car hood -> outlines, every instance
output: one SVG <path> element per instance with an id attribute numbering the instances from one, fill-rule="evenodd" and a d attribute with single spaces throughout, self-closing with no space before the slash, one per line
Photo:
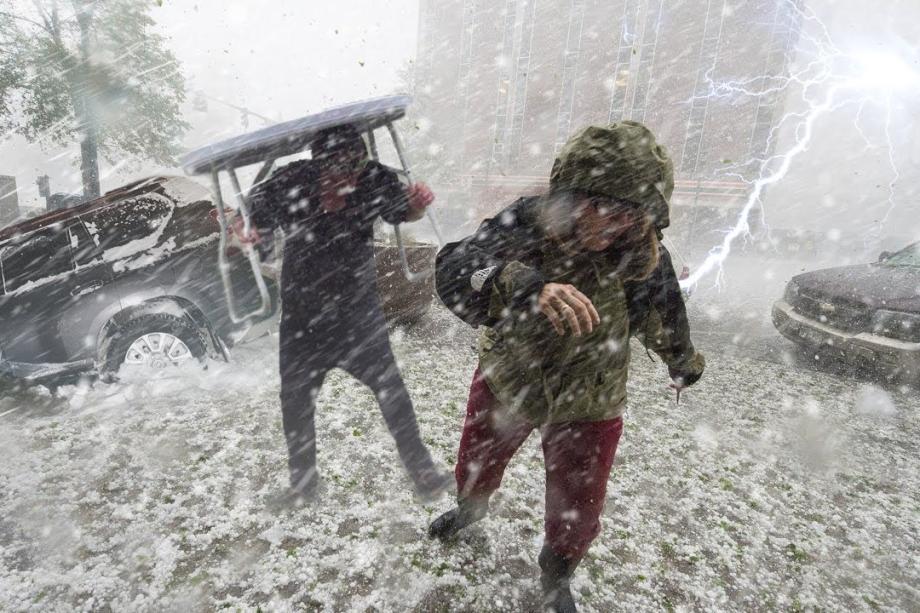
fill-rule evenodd
<path id="1" fill-rule="evenodd" d="M 798 287 L 800 292 L 830 301 L 834 300 L 867 305 L 874 309 L 886 309 L 920 313 L 920 268 L 887 266 L 876 264 L 865 264 L 812 271 L 795 276 L 792 280 Z"/>

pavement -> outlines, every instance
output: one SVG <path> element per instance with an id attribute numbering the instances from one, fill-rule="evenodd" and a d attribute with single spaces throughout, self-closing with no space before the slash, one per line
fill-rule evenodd
<path id="1" fill-rule="evenodd" d="M 0 399 L 0 611 L 130 610 L 415 611 L 530 611 L 538 609 L 538 553 L 542 537 L 543 468 L 538 436 L 531 437 L 512 462 L 488 517 L 447 546 L 426 539 L 426 526 L 452 503 L 418 504 L 370 393 L 341 372 L 331 374 L 318 401 L 319 465 L 327 487 L 317 503 L 278 513 L 268 503 L 285 484 L 285 459 L 278 404 L 277 338 L 268 336 L 235 350 L 232 363 L 209 363 L 207 370 L 118 383 L 7 391 Z M 720 288 L 700 286 L 688 306 L 696 341 L 709 360 L 706 375 L 675 404 L 664 366 L 633 347 L 626 426 L 609 483 L 601 534 L 574 577 L 573 590 L 582 611 L 708 610 L 913 610 L 919 601 L 920 399 L 916 389 L 801 366 L 769 323 L 769 306 L 800 264 L 733 261 Z M 474 361 L 473 333 L 438 307 L 414 327 L 393 331 L 393 343 L 427 443 L 444 466 L 453 465 Z"/>

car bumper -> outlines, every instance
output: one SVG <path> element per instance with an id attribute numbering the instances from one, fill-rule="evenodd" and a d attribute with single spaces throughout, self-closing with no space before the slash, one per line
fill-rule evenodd
<path id="1" fill-rule="evenodd" d="M 85 360 L 63 363 L 30 363 L 14 362 L 6 360 L 0 360 L 0 376 L 6 377 L 29 382 L 38 382 L 67 375 L 90 371 L 96 366 L 92 360 Z"/>
<path id="2" fill-rule="evenodd" d="M 868 333 L 849 333 L 826 325 L 795 312 L 792 306 L 784 301 L 778 301 L 773 305 L 772 316 L 774 325 L 782 335 L 796 343 L 814 347 L 823 347 L 832 349 L 848 361 L 870 362 L 890 368 L 908 369 L 913 372 L 920 372 L 920 343 L 908 342 Z"/>

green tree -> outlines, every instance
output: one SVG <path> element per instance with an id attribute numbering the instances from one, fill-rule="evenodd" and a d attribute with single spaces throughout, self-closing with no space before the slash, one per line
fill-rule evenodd
<path id="1" fill-rule="evenodd" d="M 88 199 L 99 195 L 99 154 L 113 165 L 127 158 L 151 160 L 164 165 L 174 163 L 178 139 L 188 127 L 180 116 L 180 105 L 185 99 L 185 84 L 175 57 L 166 46 L 165 38 L 154 31 L 150 11 L 160 3 L 150 0 L 0 0 L 0 127 L 5 132 L 16 132 L 44 146 L 80 143 L 83 192 Z"/>

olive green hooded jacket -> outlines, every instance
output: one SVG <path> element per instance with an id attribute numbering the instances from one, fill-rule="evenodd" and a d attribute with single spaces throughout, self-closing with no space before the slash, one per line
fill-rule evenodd
<path id="1" fill-rule="evenodd" d="M 683 299 L 669 255 L 654 232 L 648 233 L 646 249 L 623 254 L 615 246 L 602 253 L 564 254 L 552 237 L 558 229 L 547 227 L 557 195 L 579 190 L 629 202 L 646 214 L 651 227 L 659 230 L 668 224 L 667 200 L 674 185 L 668 157 L 644 126 L 629 121 L 606 128 L 590 127 L 578 134 L 564 147 L 554 165 L 549 196 L 520 199 L 493 218 L 485 220 L 474 235 L 448 245 L 439 253 L 436 268 L 436 285 L 440 299 L 466 322 L 481 327 L 479 349 L 481 370 L 494 395 L 508 409 L 537 424 L 613 419 L 624 412 L 631 337 L 636 336 L 667 363 L 671 377 L 692 385 L 701 375 L 706 362 L 692 345 Z M 591 334 L 558 336 L 536 305 L 537 296 L 547 282 L 572 284 L 590 299 L 602 318 Z M 656 250 L 659 257 L 649 275 L 648 262 L 635 260 L 654 256 Z M 605 183 L 604 173 L 616 177 Z M 645 189 L 635 186 L 644 181 Z"/>

